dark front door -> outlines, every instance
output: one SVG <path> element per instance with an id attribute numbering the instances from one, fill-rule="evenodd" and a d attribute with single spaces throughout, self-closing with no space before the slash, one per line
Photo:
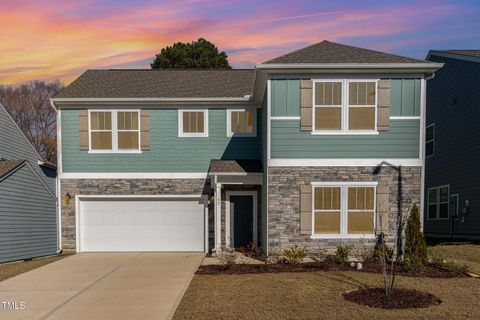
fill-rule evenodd
<path id="1" fill-rule="evenodd" d="M 231 195 L 230 198 L 231 209 L 230 212 L 231 215 L 230 220 L 232 224 L 233 221 L 233 226 L 231 225 L 231 233 L 233 237 L 233 244 L 235 248 L 239 248 L 243 246 L 247 246 L 249 242 L 254 240 L 253 237 L 253 195 Z"/>

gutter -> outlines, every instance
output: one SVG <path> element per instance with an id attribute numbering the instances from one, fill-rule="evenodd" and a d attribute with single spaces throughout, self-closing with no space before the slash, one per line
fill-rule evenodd
<path id="1" fill-rule="evenodd" d="M 272 64 L 257 64 L 255 69 L 416 69 L 423 70 L 421 69 L 436 70 L 440 68 L 444 65 L 441 63 L 425 62 L 427 63 L 302 63 L 280 64 L 270 63 Z"/>
<path id="2" fill-rule="evenodd" d="M 251 95 L 246 95 L 243 97 L 226 97 L 204 98 L 196 98 L 192 97 L 182 98 L 51 98 L 50 100 L 52 105 L 55 109 L 55 103 L 70 102 L 119 102 L 117 101 L 126 102 L 249 102 L 251 98 Z"/>

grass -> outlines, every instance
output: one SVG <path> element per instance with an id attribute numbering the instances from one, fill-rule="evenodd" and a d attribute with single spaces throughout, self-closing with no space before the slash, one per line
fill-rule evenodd
<path id="1" fill-rule="evenodd" d="M 63 255 L 61 256 L 54 256 L 42 258 L 26 261 L 22 261 L 10 263 L 0 264 L 0 281 L 2 281 L 20 274 L 37 268 L 42 266 L 59 260 L 67 256 Z"/>
<path id="2" fill-rule="evenodd" d="M 471 271 L 475 273 L 480 275 L 480 244 L 476 244 L 468 242 L 440 242 L 442 243 L 433 244 L 429 245 L 428 249 L 430 253 L 448 259 L 454 260 L 458 264 L 464 264 L 470 267 Z"/>
<path id="3" fill-rule="evenodd" d="M 382 275 L 353 272 L 316 272 L 238 275 L 196 275 L 193 280 L 174 316 L 174 320 L 188 319 L 355 319 L 480 319 L 480 280 L 472 278 L 461 278 L 439 279 L 404 277 L 398 277 L 398 287 L 411 288 L 431 293 L 442 300 L 441 305 L 422 309 L 390 310 L 374 309 L 346 301 L 341 297 L 342 293 L 359 288 L 382 286 Z"/>
<path id="4" fill-rule="evenodd" d="M 174 316 L 174 320 L 187 319 L 340 319 L 437 319 L 480 319 L 480 279 L 470 278 L 421 278 L 398 276 L 397 287 L 415 289 L 435 295 L 442 301 L 440 305 L 422 309 L 390 310 L 374 309 L 343 300 L 342 295 L 346 291 L 369 287 L 382 287 L 383 277 L 379 274 L 364 273 L 351 271 L 347 272 L 323 272 L 318 272 L 233 275 L 195 275 Z M 480 245 L 469 243 L 441 243 L 429 246 L 430 253 L 454 260 L 459 264 L 467 264 L 473 272 L 480 274 Z"/>

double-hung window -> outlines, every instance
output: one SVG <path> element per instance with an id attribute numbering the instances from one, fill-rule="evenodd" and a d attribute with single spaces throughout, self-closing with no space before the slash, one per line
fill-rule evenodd
<path id="1" fill-rule="evenodd" d="M 178 113 L 179 121 L 179 137 L 208 137 L 208 110 L 191 110 L 179 109 Z"/>
<path id="2" fill-rule="evenodd" d="M 447 185 L 445 186 L 434 187 L 428 189 L 428 212 L 427 216 L 429 220 L 448 219 L 449 215 L 449 186 Z"/>
<path id="3" fill-rule="evenodd" d="M 314 104 L 313 109 L 314 129 L 313 134 L 340 133 L 376 133 L 377 103 L 377 80 L 314 80 Z"/>
<path id="4" fill-rule="evenodd" d="M 247 137 L 252 137 L 256 136 L 256 109 L 229 109 L 227 113 L 227 136 L 232 137 L 230 136 Z"/>
<path id="5" fill-rule="evenodd" d="M 90 151 L 93 152 L 140 152 L 140 123 L 138 110 L 127 110 L 123 111 L 111 110 L 89 110 L 89 119 Z"/>
<path id="6" fill-rule="evenodd" d="M 312 183 L 313 191 L 313 229 L 313 237 L 346 237 L 374 237 L 375 205 L 375 194 L 376 182 L 366 182 L 362 183 L 350 182 L 333 182 L 331 183 L 319 182 Z"/>

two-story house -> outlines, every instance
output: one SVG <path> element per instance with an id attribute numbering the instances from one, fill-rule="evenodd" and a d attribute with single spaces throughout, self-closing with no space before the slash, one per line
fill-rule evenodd
<path id="1" fill-rule="evenodd" d="M 480 194 L 478 184 L 480 177 L 480 170 L 478 166 L 480 159 L 480 150 L 478 140 L 480 136 L 480 128 L 476 122 L 480 117 L 480 90 L 479 86 L 480 76 L 480 50 L 430 50 L 426 60 L 446 65 L 428 83 L 425 148 L 425 172 L 426 196 L 424 229 L 427 236 L 433 238 L 480 239 Z"/>
<path id="2" fill-rule="evenodd" d="M 88 70 L 51 101 L 58 113 L 58 154 L 63 242 L 64 249 L 80 251 L 206 251 L 224 246 L 241 247 L 254 240 L 271 255 L 297 243 L 312 251 L 343 243 L 354 247 L 373 246 L 377 234 L 383 232 L 390 240 L 396 232 L 398 168 L 402 168 L 403 202 L 405 208 L 417 202 L 422 208 L 423 142 L 426 79 L 442 65 L 324 41 L 257 65 L 252 70 Z"/>

